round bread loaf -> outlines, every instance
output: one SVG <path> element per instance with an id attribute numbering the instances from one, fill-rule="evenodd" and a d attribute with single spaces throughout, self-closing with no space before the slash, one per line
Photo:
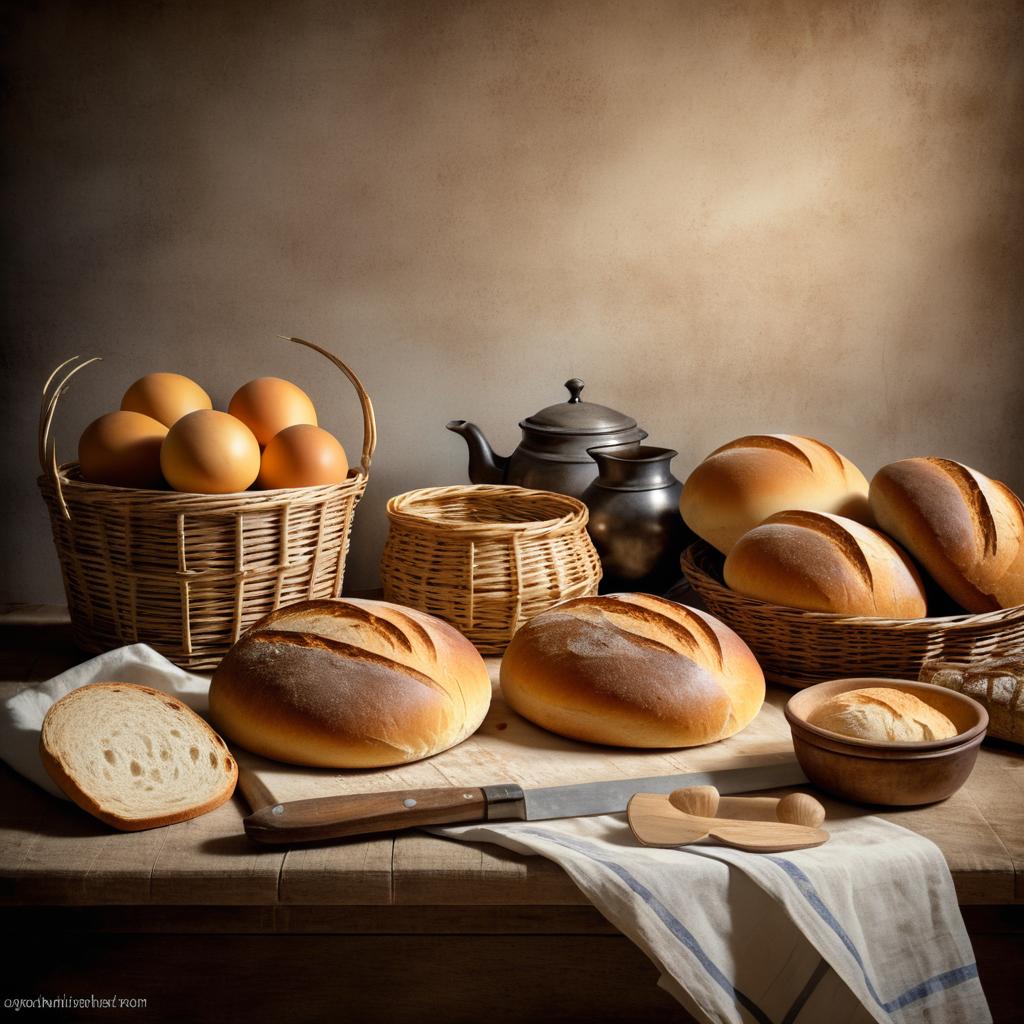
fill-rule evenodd
<path id="1" fill-rule="evenodd" d="M 874 687 L 850 691 L 836 695 L 817 708 L 807 719 L 807 723 L 822 729 L 846 736 L 879 742 L 920 742 L 950 738 L 957 735 L 957 728 L 947 716 L 912 694 L 889 687 Z"/>
<path id="2" fill-rule="evenodd" d="M 1024 604 L 1024 509 L 1019 498 L 1005 485 L 959 463 L 941 458 L 925 457 L 898 461 L 881 468 L 870 483 L 870 504 L 879 526 L 899 541 L 911 553 L 952 599 L 969 611 L 979 613 Z"/>
<path id="3" fill-rule="evenodd" d="M 368 768 L 401 764 L 429 756 L 461 742 L 479 727 L 491 702 L 491 683 L 482 657 L 465 637 L 442 620 L 418 611 L 378 601 L 339 599 L 308 601 L 277 610 L 258 622 L 233 646 L 213 675 L 209 696 L 211 717 L 228 737 L 255 753 L 295 764 L 343 768 Z"/>
<path id="4" fill-rule="evenodd" d="M 646 594 L 619 594 L 569 600 L 532 618 L 514 635 L 501 664 L 501 688 L 507 702 L 520 714 L 550 731 L 585 741 L 630 747 L 684 747 L 708 743 L 730 736 L 748 724 L 761 708 L 765 693 L 764 676 L 752 652 L 734 632 L 710 615 Z"/>
<path id="5" fill-rule="evenodd" d="M 871 525 L 867 480 L 854 464 L 826 444 L 808 437 L 781 434 L 744 436 L 717 449 L 693 470 L 685 483 L 679 503 L 683 519 L 696 534 L 724 554 L 728 554 L 738 538 L 776 512 L 788 509 L 807 509 L 841 515 Z"/>
<path id="6" fill-rule="evenodd" d="M 889 618 L 917 618 L 926 615 L 927 603 L 923 583 L 908 556 L 879 532 L 840 516 L 800 510 L 789 510 L 775 514 L 740 538 L 725 560 L 724 577 L 728 586 L 737 592 L 774 604 L 820 612 Z"/>

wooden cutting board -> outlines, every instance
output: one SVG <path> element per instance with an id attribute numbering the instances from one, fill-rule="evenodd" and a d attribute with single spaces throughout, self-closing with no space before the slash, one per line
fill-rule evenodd
<path id="1" fill-rule="evenodd" d="M 526 787 L 542 787 L 584 782 L 702 771 L 791 759 L 792 743 L 782 709 L 790 694 L 770 688 L 767 701 L 755 720 L 736 736 L 706 746 L 683 749 L 642 751 L 630 748 L 604 747 L 566 739 L 531 724 L 505 705 L 497 685 L 500 658 L 488 658 L 488 667 L 495 690 L 491 707 L 479 731 L 462 743 L 429 759 L 386 769 L 349 770 L 302 768 L 264 759 L 233 745 L 232 750 L 241 765 L 251 768 L 276 802 L 332 795 L 444 786 L 479 786 L 512 781 Z"/>

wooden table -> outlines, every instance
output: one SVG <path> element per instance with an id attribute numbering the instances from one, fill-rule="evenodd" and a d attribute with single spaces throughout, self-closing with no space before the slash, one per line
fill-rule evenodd
<path id="1" fill-rule="evenodd" d="M 117 834 L 0 765 L 0 874 L 8 935 L 19 936 L 4 987 L 4 998 L 67 995 L 146 999 L 146 1009 L 111 1009 L 109 1020 L 144 1012 L 146 1020 L 243 1020 L 444 1021 L 677 1021 L 690 1019 L 656 985 L 657 971 L 638 950 L 605 922 L 554 863 L 489 846 L 464 844 L 417 833 L 285 851 L 258 847 L 243 836 L 240 819 L 249 812 L 240 794 L 216 811 L 190 822 L 142 833 Z M 884 815 L 934 840 L 947 858 L 997 1021 L 1020 1019 L 1014 977 L 1024 965 L 1024 756 L 1013 747 L 988 742 L 966 787 L 942 805 Z M 25 681 L 47 678 L 85 658 L 73 647 L 62 611 L 25 607 L 0 609 L 0 696 L 10 695 Z M 106 1020 L 105 1011 L 92 1009 L 59 1019 Z M 773 690 L 769 701 L 779 706 L 788 694 Z M 856 812 L 833 803 L 831 813 Z"/>

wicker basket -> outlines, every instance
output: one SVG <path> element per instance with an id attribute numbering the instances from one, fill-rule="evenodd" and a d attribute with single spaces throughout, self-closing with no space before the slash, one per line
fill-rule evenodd
<path id="1" fill-rule="evenodd" d="M 483 654 L 501 654 L 517 629 L 528 619 L 565 599 L 596 594 L 601 574 L 600 561 L 586 530 L 588 511 L 582 502 L 566 495 L 511 486 L 480 485 L 421 489 L 394 497 L 387 504 L 390 528 L 381 563 L 384 598 L 443 618 L 466 635 Z"/>
<path id="2" fill-rule="evenodd" d="M 75 373 L 96 360 L 70 360 L 57 369 L 44 387 L 39 433 L 40 489 L 48 506 L 76 643 L 85 650 L 99 652 L 133 642 L 145 642 L 183 668 L 214 668 L 241 633 L 261 617 L 282 605 L 309 598 L 337 596 L 340 592 L 355 507 L 365 490 L 377 435 L 372 405 L 362 383 L 343 362 L 316 345 L 298 338 L 285 339 L 320 353 L 342 371 L 354 387 L 362 407 L 364 436 L 360 463 L 343 483 L 313 487 L 207 495 L 108 486 L 82 481 L 77 462 L 58 465 L 51 428 L 58 401 Z"/>
<path id="3" fill-rule="evenodd" d="M 684 551 L 681 562 L 685 576 L 710 611 L 737 632 L 752 648 L 769 680 L 798 689 L 836 677 L 889 677 L 916 680 L 925 661 L 933 658 L 971 662 L 1002 652 L 1024 651 L 1024 605 L 989 613 L 907 620 L 898 620 L 811 612 L 769 604 L 728 590 L 722 579 L 723 557 L 706 543 L 697 541 Z"/>

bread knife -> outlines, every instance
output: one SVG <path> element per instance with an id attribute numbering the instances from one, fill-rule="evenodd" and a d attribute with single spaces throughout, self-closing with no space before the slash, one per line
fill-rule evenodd
<path id="1" fill-rule="evenodd" d="M 267 844 L 288 844 L 374 834 L 422 826 L 509 820 L 532 821 L 624 812 L 631 797 L 638 792 L 667 794 L 681 787 L 714 786 L 722 794 L 744 793 L 802 784 L 808 780 L 795 759 L 727 769 L 529 789 L 511 783 L 474 787 L 444 787 L 322 797 L 274 803 L 268 790 L 250 769 L 239 768 L 239 785 L 254 811 L 243 822 L 247 836 Z"/>

